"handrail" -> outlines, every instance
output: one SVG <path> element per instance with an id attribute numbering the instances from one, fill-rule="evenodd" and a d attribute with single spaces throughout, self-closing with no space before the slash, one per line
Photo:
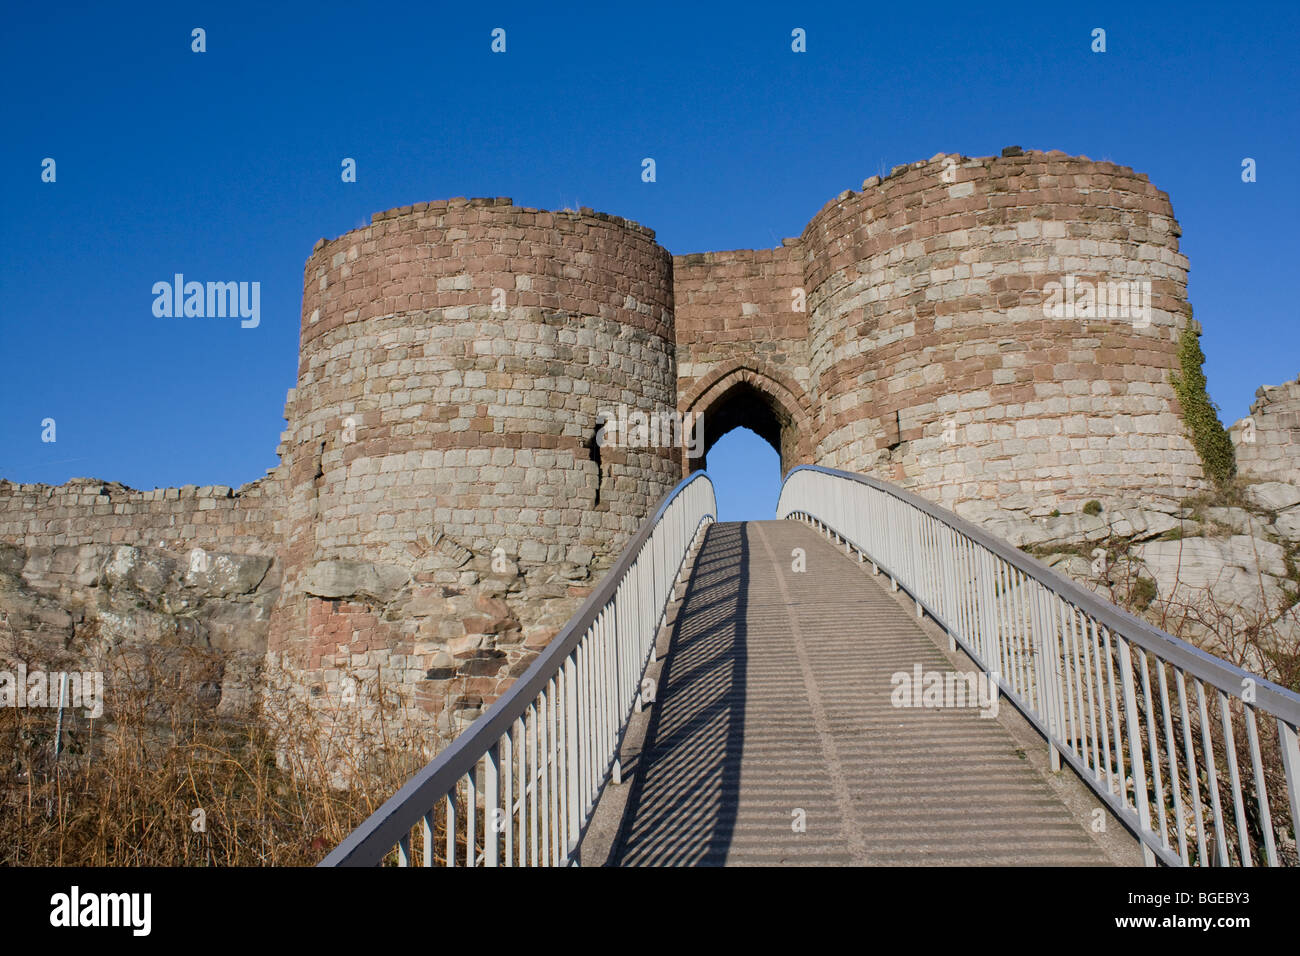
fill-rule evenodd
<path id="1" fill-rule="evenodd" d="M 869 476 L 816 466 L 799 466 L 786 475 L 776 516 L 810 520 L 893 580 L 968 653 L 1048 741 L 1055 770 L 1063 758 L 1140 840 L 1147 863 L 1251 865 L 1257 856 L 1271 865 L 1296 862 L 1295 828 L 1300 822 L 1300 695 L 1182 641 L 1114 605 L 960 517 L 916 495 Z M 1240 763 L 1254 772 L 1243 789 Z M 1227 764 L 1227 781 L 1218 773 L 1216 760 Z M 1256 714 L 1271 716 L 1274 721 L 1257 722 Z M 1169 676 L 1177 693 L 1171 702 Z"/>
<path id="2" fill-rule="evenodd" d="M 411 831 L 419 826 L 423 835 L 422 865 L 455 865 L 459 854 L 467 865 L 522 865 L 556 865 L 573 862 L 580 839 L 606 781 L 617 771 L 617 751 L 631 713 L 640 706 L 640 682 L 674 586 L 695 542 L 718 511 L 711 481 L 702 470 L 683 480 L 664 497 L 590 596 L 515 684 L 466 730 L 335 848 L 319 866 L 371 866 L 380 864 L 396 847 L 400 866 L 412 864 Z M 445 852 L 438 862 L 433 838 L 437 829 L 445 831 Z M 481 805 L 485 818 L 475 820 Z"/>

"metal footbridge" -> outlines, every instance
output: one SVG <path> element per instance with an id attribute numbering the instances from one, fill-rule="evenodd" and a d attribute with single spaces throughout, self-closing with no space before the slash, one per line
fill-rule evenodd
<path id="1" fill-rule="evenodd" d="M 874 478 L 806 465 L 787 475 L 774 522 L 717 523 L 713 487 L 703 472 L 690 476 L 665 498 L 577 614 L 509 691 L 327 857 L 321 865 L 1103 865 L 1133 863 L 1178 866 L 1297 865 L 1295 827 L 1300 817 L 1300 696 L 1164 633 L 938 506 Z"/>

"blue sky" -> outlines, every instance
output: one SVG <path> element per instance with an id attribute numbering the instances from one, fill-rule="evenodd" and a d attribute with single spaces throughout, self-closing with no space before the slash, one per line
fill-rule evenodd
<path id="1" fill-rule="evenodd" d="M 1245 415 L 1256 388 L 1300 375 L 1297 301 L 1287 284 L 1295 272 L 1300 71 L 1295 4 L 1210 5 L 1050 4 L 797 4 L 385 5 L 226 3 L 20 5 L 8 9 L 0 53 L 6 104 L 0 153 L 0 318 L 6 363 L 0 394 L 0 478 L 57 483 L 87 475 L 139 486 L 249 482 L 274 465 L 285 391 L 294 384 L 303 263 L 316 239 L 364 225 L 373 211 L 448 196 L 508 196 L 529 207 L 589 206 L 647 224 L 672 253 L 770 246 L 799 231 L 831 196 L 895 165 L 950 151 L 986 156 L 1012 144 L 1112 160 L 1144 172 L 1171 196 L 1191 266 L 1189 297 L 1204 328 L 1210 392 L 1228 422 Z M 151 286 L 174 275 L 261 282 L 261 325 L 243 330 L 237 321 L 155 319 Z M 754 438 L 733 432 L 709 458 L 728 517 L 770 517 L 778 484 L 776 457 Z M 640 182 L 640 160 L 656 158 L 657 183 Z M 507 29 L 507 53 L 490 52 L 492 28 Z M 1107 53 L 1090 52 L 1092 28 L 1107 29 Z M 342 158 L 357 159 L 357 183 L 340 182 Z M 1240 162 L 1255 157 L 1259 181 L 1242 184 Z M 207 53 L 191 53 L 191 28 L 206 29 Z M 57 160 L 57 182 L 41 183 L 42 158 Z M 807 53 L 790 52 L 794 27 L 807 30 Z M 56 419 L 57 442 L 41 442 L 42 419 Z"/>

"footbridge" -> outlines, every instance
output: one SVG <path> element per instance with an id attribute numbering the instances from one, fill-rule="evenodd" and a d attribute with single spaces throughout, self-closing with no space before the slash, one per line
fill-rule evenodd
<path id="1" fill-rule="evenodd" d="M 773 522 L 718 523 L 712 484 L 700 471 L 668 494 L 577 614 L 509 691 L 328 856 L 321 865 L 821 865 L 968 864 L 1236 866 L 1297 864 L 1295 826 L 1300 817 L 1300 696 L 1162 632 L 940 507 L 875 478 L 806 465 L 788 473 Z"/>

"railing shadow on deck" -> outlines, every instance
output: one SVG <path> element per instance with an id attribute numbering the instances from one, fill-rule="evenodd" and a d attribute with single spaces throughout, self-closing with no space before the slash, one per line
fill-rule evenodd
<path id="1" fill-rule="evenodd" d="M 744 738 L 747 650 L 746 619 L 750 545 L 744 524 L 713 525 L 709 528 L 673 630 L 645 740 L 609 865 L 699 865 L 725 858 L 735 831 L 737 804 L 726 795 L 739 787 Z"/>

